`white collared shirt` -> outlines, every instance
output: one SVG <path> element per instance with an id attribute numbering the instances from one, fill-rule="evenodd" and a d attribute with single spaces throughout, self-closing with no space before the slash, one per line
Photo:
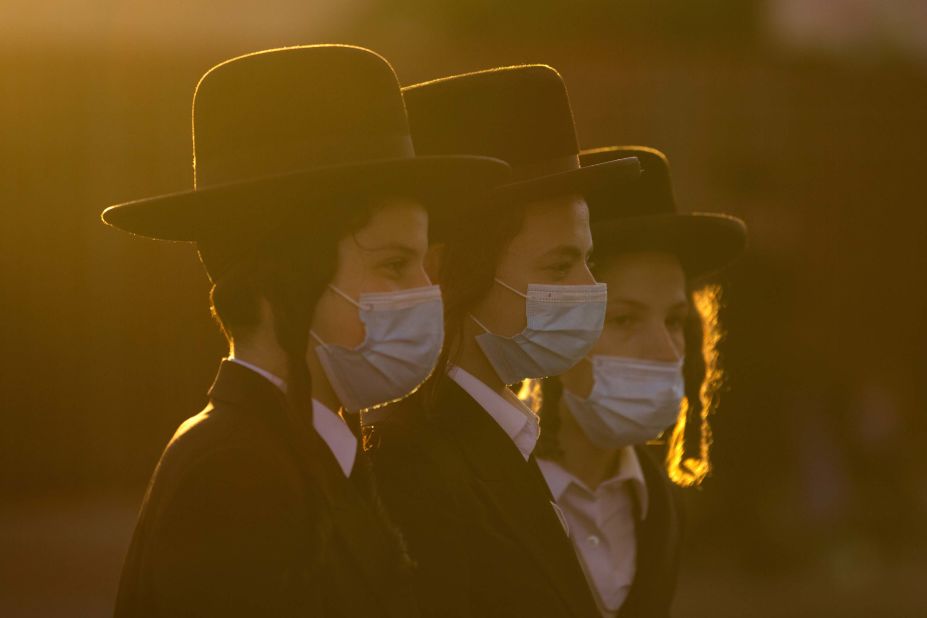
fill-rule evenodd
<path id="1" fill-rule="evenodd" d="M 540 432 L 538 417 L 506 387 L 501 395 L 459 366 L 452 366 L 448 371 L 448 376 L 452 379 L 476 401 L 493 419 L 513 441 L 521 454 L 527 460 L 535 448 Z"/>
<path id="2" fill-rule="evenodd" d="M 284 380 L 278 376 L 256 365 L 245 360 L 230 356 L 227 360 L 234 362 L 251 370 L 257 373 L 275 385 L 278 389 L 285 393 L 286 391 L 286 384 Z"/>
<path id="3" fill-rule="evenodd" d="M 619 463 L 615 475 L 602 483 L 593 491 L 557 462 L 539 459 L 538 464 L 553 495 L 563 512 L 569 528 L 569 534 L 603 616 L 613 618 L 626 600 L 636 573 L 637 551 L 636 523 L 647 516 L 648 494 L 640 463 L 632 446 L 621 450 Z"/>
<path id="4" fill-rule="evenodd" d="M 313 398 L 313 426 L 334 456 L 346 477 L 350 476 L 356 458 L 358 443 L 357 439 L 344 421 L 339 415 L 317 400 Z M 228 359 L 257 373 L 269 381 L 282 391 L 286 393 L 286 384 L 283 379 L 253 364 L 238 358 L 230 357 Z"/>

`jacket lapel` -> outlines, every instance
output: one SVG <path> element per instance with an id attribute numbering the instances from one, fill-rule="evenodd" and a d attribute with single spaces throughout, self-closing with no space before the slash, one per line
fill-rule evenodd
<path id="1" fill-rule="evenodd" d="M 300 438 L 308 441 L 310 462 L 301 469 L 308 469 L 310 480 L 320 492 L 326 503 L 311 504 L 309 509 L 327 509 L 331 515 L 333 535 L 339 546 L 347 551 L 347 559 L 352 563 L 352 572 L 362 577 L 364 589 L 377 596 L 377 606 L 390 607 L 389 597 L 381 585 L 384 565 L 391 565 L 386 539 L 372 506 L 362 495 L 351 479 L 345 477 L 337 461 L 325 442 L 315 431 L 307 431 L 305 436 Z M 234 362 L 226 360 L 222 362 L 216 379 L 209 393 L 211 399 L 231 404 L 239 408 L 256 412 L 260 418 L 281 440 L 281 449 L 287 449 L 287 439 L 292 437 L 292 429 L 285 424 L 285 395 L 269 381 L 255 372 Z M 363 476 L 363 453 L 358 453 L 353 475 Z M 357 479 L 359 485 L 368 479 Z"/>
<path id="2" fill-rule="evenodd" d="M 334 530 L 335 535 L 344 549 L 358 579 L 357 585 L 361 586 L 377 598 L 377 606 L 383 609 L 385 613 L 393 614 L 397 590 L 388 590 L 382 583 L 393 584 L 390 574 L 398 568 L 396 562 L 398 558 L 389 546 L 389 539 L 383 523 L 378 516 L 368 494 L 369 473 L 366 469 L 367 462 L 363 453 L 359 452 L 350 478 L 346 478 L 334 457 L 325 444 L 319 444 L 324 460 L 325 473 L 336 479 L 332 507 Z"/>
<path id="3" fill-rule="evenodd" d="M 571 544 L 554 510 L 552 499 L 532 457 L 527 463 L 512 441 L 481 406 L 451 379 L 444 379 L 440 385 L 435 406 L 436 421 L 443 426 L 442 431 L 456 446 L 474 473 L 473 485 L 486 499 L 508 531 L 533 558 L 572 613 L 578 616 L 595 616 L 595 604 Z"/>

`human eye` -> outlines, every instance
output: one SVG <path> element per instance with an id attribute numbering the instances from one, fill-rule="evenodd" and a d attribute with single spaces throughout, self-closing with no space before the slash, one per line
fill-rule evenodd
<path id="1" fill-rule="evenodd" d="M 626 328 L 632 326 L 636 321 L 636 316 L 630 312 L 620 312 L 609 316 L 608 321 L 613 324 L 619 327 Z"/>
<path id="2" fill-rule="evenodd" d="M 550 264 L 545 269 L 552 274 L 555 280 L 560 280 L 565 278 L 569 273 L 573 266 L 573 262 L 563 261 Z"/>
<path id="3" fill-rule="evenodd" d="M 382 261 L 379 266 L 389 277 L 398 279 L 402 277 L 408 266 L 410 260 L 407 258 L 399 256 L 393 256 Z"/>

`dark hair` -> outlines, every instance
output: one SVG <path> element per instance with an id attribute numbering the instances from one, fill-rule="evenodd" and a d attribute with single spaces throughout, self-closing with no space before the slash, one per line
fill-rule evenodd
<path id="1" fill-rule="evenodd" d="M 698 485 L 710 471 L 709 454 L 711 435 L 708 420 L 722 377 L 717 360 L 716 346 L 720 335 L 717 320 L 719 290 L 718 286 L 708 286 L 689 293 L 692 309 L 684 327 L 685 351 L 683 370 L 685 396 L 676 424 L 669 432 L 670 437 L 667 442 L 666 465 L 670 478 L 680 486 Z M 529 386 L 527 396 L 540 416 L 541 431 L 535 453 L 539 458 L 557 459 L 564 455 L 558 439 L 560 424 L 560 403 L 563 387 L 559 378 L 551 377 Z M 686 455 L 698 452 L 696 457 Z"/>
<path id="2" fill-rule="evenodd" d="M 303 476 L 308 492 L 321 494 L 312 480 L 318 474 L 313 468 L 312 441 L 303 439 L 307 432 L 314 432 L 312 421 L 312 377 L 306 361 L 311 325 L 317 304 L 336 272 L 338 242 L 366 225 L 378 206 L 370 204 L 365 207 L 328 208 L 329 215 L 319 215 L 311 222 L 296 217 L 277 227 L 247 258 L 242 260 L 213 285 L 210 295 L 212 314 L 229 341 L 249 337 L 260 320 L 260 299 L 266 299 L 272 310 L 276 340 L 287 356 L 287 402 L 284 419 L 270 419 L 284 426 L 283 437 Z M 370 474 L 368 475 L 368 496 L 388 535 L 393 536 L 400 566 L 407 566 L 409 561 L 403 540 L 385 513 Z M 331 534 L 331 520 L 323 517 L 317 531 L 323 546 L 317 566 L 322 566 L 321 560 Z M 347 218 L 343 212 L 356 213 Z M 321 495 L 327 504 L 329 497 Z"/>
<path id="3" fill-rule="evenodd" d="M 438 243 L 442 246 L 438 279 L 442 293 L 444 308 L 445 339 L 443 348 L 432 375 L 418 393 L 427 399 L 433 397 L 438 379 L 445 375 L 460 353 L 465 323 L 474 307 L 491 289 L 500 257 L 508 244 L 519 232 L 523 224 L 526 205 L 521 203 L 503 205 L 487 204 L 470 212 L 468 216 L 456 221 L 452 230 L 448 230 Z"/>

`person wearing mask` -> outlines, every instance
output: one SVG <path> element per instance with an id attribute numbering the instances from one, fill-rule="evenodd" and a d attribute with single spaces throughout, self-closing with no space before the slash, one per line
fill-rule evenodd
<path id="1" fill-rule="evenodd" d="M 508 387 L 524 380 L 563 373 L 586 355 L 601 333 L 606 303 L 606 287 L 594 281 L 586 262 L 592 247 L 585 193 L 593 188 L 634 182 L 640 171 L 633 157 L 582 168 L 567 92 L 558 72 L 546 65 L 529 65 L 481 71 L 411 86 L 403 90 L 414 140 L 421 152 L 435 155 L 457 152 L 502 158 L 513 167 L 513 182 L 493 191 L 469 211 L 446 210 L 434 217 L 427 267 L 441 287 L 445 303 L 445 346 L 434 374 L 416 395 L 384 414 L 377 410 L 365 416 L 367 443 L 384 501 L 401 529 L 418 564 L 415 581 L 423 613 L 430 616 L 594 616 L 598 611 L 559 514 L 532 455 L 539 433 L 538 419 Z"/>
<path id="2" fill-rule="evenodd" d="M 675 425 L 685 398 L 679 430 L 672 442 L 681 449 L 686 417 L 698 417 L 705 374 L 701 319 L 690 298 L 693 292 L 742 253 L 745 245 L 745 225 L 737 218 L 714 214 L 679 214 L 676 210 L 666 156 L 653 148 L 627 146 L 585 151 L 581 158 L 585 166 L 634 155 L 641 162 L 642 176 L 636 184 L 602 190 L 588 196 L 595 250 L 592 269 L 596 279 L 608 285 L 609 297 L 603 332 L 584 360 L 558 377 L 543 380 L 540 399 L 541 439 L 536 451 L 541 471 L 568 524 L 570 537 L 602 615 L 607 618 L 641 616 L 658 618 L 669 615 L 676 578 L 680 535 L 680 512 L 669 478 L 644 445 Z"/>
<path id="3" fill-rule="evenodd" d="M 211 308 L 229 343 L 229 357 L 222 361 L 205 409 L 182 424 L 166 447 L 147 489 L 120 583 L 115 616 L 414 616 L 419 612 L 409 584 L 409 559 L 399 533 L 384 513 L 355 434 L 345 421 L 363 410 L 405 397 L 428 377 L 440 352 L 443 335 L 441 296 L 423 270 L 430 207 L 504 181 L 509 166 L 493 158 L 466 156 L 416 156 L 399 86 L 391 66 L 379 55 L 356 46 L 322 45 L 269 50 L 235 58 L 213 68 L 198 82 L 193 103 L 195 190 L 112 206 L 103 213 L 104 222 L 131 233 L 159 239 L 194 242 L 212 283 Z"/>

